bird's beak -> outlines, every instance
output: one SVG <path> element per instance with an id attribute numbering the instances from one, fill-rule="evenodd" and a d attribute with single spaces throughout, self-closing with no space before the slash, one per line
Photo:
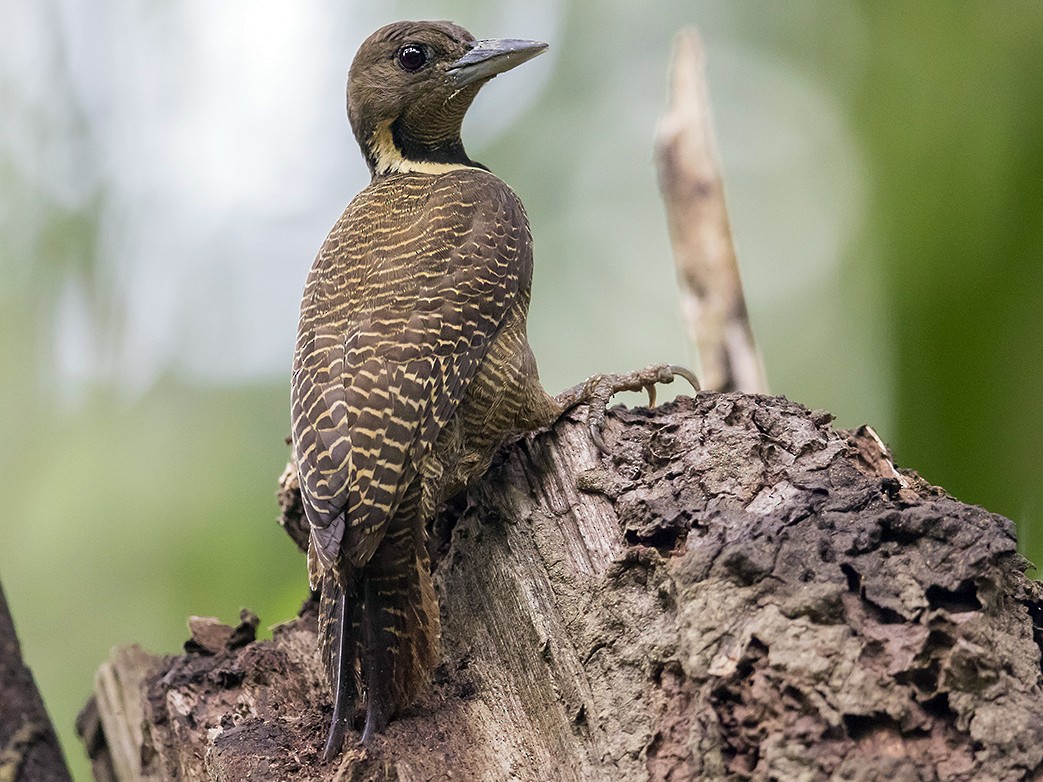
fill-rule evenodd
<path id="1" fill-rule="evenodd" d="M 452 87 L 458 89 L 480 80 L 492 77 L 515 67 L 546 51 L 548 44 L 538 41 L 511 39 L 489 39 L 476 41 L 470 51 L 451 65 L 447 70 L 447 76 Z"/>

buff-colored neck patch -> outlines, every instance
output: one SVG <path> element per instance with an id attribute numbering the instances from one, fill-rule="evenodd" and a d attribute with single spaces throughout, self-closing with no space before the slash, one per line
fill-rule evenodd
<path id="1" fill-rule="evenodd" d="M 380 175 L 398 173 L 411 173 L 442 174 L 453 171 L 472 167 L 461 163 L 445 163 L 426 161 L 417 161 L 406 158 L 394 142 L 389 123 L 384 123 L 377 127 L 373 134 L 370 144 L 370 152 L 375 162 L 375 174 Z"/>

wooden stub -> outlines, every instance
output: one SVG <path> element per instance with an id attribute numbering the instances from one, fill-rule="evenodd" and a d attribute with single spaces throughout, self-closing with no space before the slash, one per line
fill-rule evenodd
<path id="1" fill-rule="evenodd" d="M 96 674 L 93 707 L 97 713 L 104 741 L 99 747 L 104 747 L 114 778 L 122 782 L 158 782 L 166 777 L 144 769 L 143 749 L 146 745 L 144 732 L 145 722 L 144 684 L 162 669 L 164 660 L 148 653 L 137 645 L 115 648 L 110 659 L 100 667 Z M 82 735 L 88 716 L 86 711 L 79 721 Z"/>

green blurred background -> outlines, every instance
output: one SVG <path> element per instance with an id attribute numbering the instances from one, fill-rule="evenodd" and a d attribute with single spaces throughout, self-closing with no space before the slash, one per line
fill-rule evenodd
<path id="1" fill-rule="evenodd" d="M 548 388 L 563 388 L 594 372 L 691 359 L 682 332 L 650 148 L 674 30 L 698 24 L 708 48 L 710 82 L 733 222 L 750 307 L 774 391 L 836 413 L 840 425 L 873 424 L 899 459 L 962 499 L 1014 518 L 1027 556 L 1043 561 L 1043 479 L 1036 449 L 1043 438 L 1043 58 L 1043 6 L 1037 2 L 928 2 L 567 0 L 350 3 L 154 0 L 148 3 L 3 0 L 0 10 L 0 378 L 0 572 L 23 642 L 78 778 L 88 773 L 71 724 L 111 646 L 135 641 L 162 653 L 178 651 L 189 613 L 231 619 L 247 605 L 269 626 L 292 616 L 305 592 L 304 562 L 275 524 L 275 481 L 286 459 L 288 372 L 300 289 L 318 243 L 367 175 L 343 116 L 343 82 L 354 49 L 372 28 L 397 18 L 452 18 L 480 35 L 550 40 L 553 52 L 496 81 L 480 96 L 464 129 L 470 152 L 514 185 L 530 211 L 538 257 L 529 332 Z"/>

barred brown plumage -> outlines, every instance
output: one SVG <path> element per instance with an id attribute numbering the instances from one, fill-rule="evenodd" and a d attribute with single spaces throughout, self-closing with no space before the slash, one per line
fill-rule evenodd
<path id="1" fill-rule="evenodd" d="M 291 385 L 292 438 L 304 509 L 310 528 L 309 579 L 320 590 L 320 646 L 334 695 L 334 712 L 323 758 L 336 757 L 358 696 L 365 695 L 366 718 L 362 739 L 366 743 L 424 688 L 438 659 L 439 616 L 426 547 L 426 526 L 439 504 L 486 470 L 495 449 L 509 433 L 549 426 L 567 407 L 591 400 L 591 430 L 595 437 L 605 403 L 615 390 L 647 388 L 672 379 L 671 368 L 660 366 L 626 376 L 597 376 L 554 399 L 543 390 L 525 332 L 532 271 L 532 243 L 524 207 L 509 186 L 466 155 L 459 135 L 464 113 L 484 82 L 545 50 L 545 43 L 514 40 L 476 41 L 466 30 L 447 22 L 399 22 L 377 30 L 360 47 L 349 72 L 348 111 L 353 130 L 372 173 L 372 182 L 352 200 L 323 243 L 304 288 Z"/>

